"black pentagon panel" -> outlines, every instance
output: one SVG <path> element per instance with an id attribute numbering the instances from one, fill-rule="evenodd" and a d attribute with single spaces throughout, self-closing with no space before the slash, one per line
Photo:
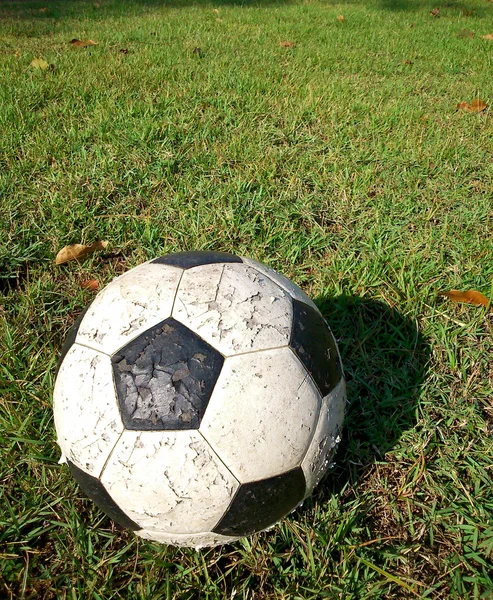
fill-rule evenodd
<path id="1" fill-rule="evenodd" d="M 293 325 L 290 344 L 296 354 L 312 377 L 323 397 L 336 387 L 342 376 L 342 370 L 335 340 L 329 328 L 321 314 L 312 307 L 298 300 L 293 299 Z"/>
<path id="2" fill-rule="evenodd" d="M 192 252 L 184 252 L 176 253 L 154 259 L 152 262 L 155 263 L 169 265 L 178 267 L 185 269 L 208 264 L 223 263 L 242 263 L 241 258 L 233 254 L 221 252 L 194 251 Z"/>
<path id="3" fill-rule="evenodd" d="M 121 526 L 137 532 L 142 528 L 126 515 L 118 506 L 114 501 L 101 482 L 96 478 L 86 473 L 71 462 L 67 460 L 68 465 L 73 476 L 81 488 L 88 497 L 91 500 L 113 520 Z"/>
<path id="4" fill-rule="evenodd" d="M 214 528 L 213 533 L 231 536 L 244 536 L 265 529 L 274 524 L 296 507 L 304 498 L 306 491 L 306 483 L 302 468 L 298 467 L 283 474 L 266 479 L 241 485 L 226 513 Z"/>
<path id="5" fill-rule="evenodd" d="M 199 427 L 224 361 L 223 356 L 184 325 L 172 318 L 168 318 L 140 335 L 120 350 L 111 358 L 122 420 L 127 429 L 140 430 L 172 430 L 195 429 Z"/>
<path id="6" fill-rule="evenodd" d="M 59 359 L 57 365 L 56 372 L 56 376 L 66 355 L 71 347 L 75 342 L 79 328 L 83 318 L 87 311 L 89 306 L 82 311 L 75 321 L 68 333 L 62 346 Z"/>

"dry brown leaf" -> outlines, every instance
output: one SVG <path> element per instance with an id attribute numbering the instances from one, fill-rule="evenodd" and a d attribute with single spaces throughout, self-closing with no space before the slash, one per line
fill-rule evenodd
<path id="1" fill-rule="evenodd" d="M 435 8 L 431 10 L 430 13 L 432 16 L 437 17 L 439 16 L 440 10 L 437 8 Z"/>
<path id="2" fill-rule="evenodd" d="M 213 8 L 213 14 L 214 12 L 217 16 L 219 13 L 219 11 L 216 7 L 214 10 Z"/>
<path id="3" fill-rule="evenodd" d="M 20 58 L 21 55 L 19 51 L 16 51 L 15 53 L 15 57 L 18 58 Z"/>
<path id="4" fill-rule="evenodd" d="M 483 100 L 479 99 L 475 99 L 470 103 L 466 102 L 462 102 L 458 103 L 457 108 L 458 110 L 462 110 L 470 113 L 477 112 L 481 112 L 485 109 L 487 105 Z"/>
<path id="5" fill-rule="evenodd" d="M 41 13 L 46 13 L 48 10 L 48 8 L 46 7 L 42 7 L 37 10 Z"/>
<path id="6" fill-rule="evenodd" d="M 471 304 L 477 306 L 482 306 L 486 307 L 490 304 L 488 298 L 481 293 L 475 290 L 469 290 L 464 292 L 457 290 L 451 290 L 448 292 L 439 292 L 439 294 L 448 298 L 452 301 L 458 303 L 464 303 Z"/>
<path id="7" fill-rule="evenodd" d="M 48 69 L 49 65 L 49 63 L 43 59 L 41 58 L 35 58 L 30 62 L 31 66 L 35 68 L 44 70 Z"/>
<path id="8" fill-rule="evenodd" d="M 108 243 L 107 241 L 98 241 L 90 245 L 74 244 L 65 247 L 59 251 L 56 257 L 56 264 L 60 265 L 72 260 L 82 260 L 97 251 L 103 250 L 107 247 Z"/>
<path id="9" fill-rule="evenodd" d="M 294 42 L 290 41 L 281 41 L 280 44 L 281 47 L 289 48 L 293 48 L 297 45 Z"/>
<path id="10" fill-rule="evenodd" d="M 81 283 L 81 287 L 84 289 L 88 289 L 89 291 L 93 291 L 97 290 L 99 286 L 99 282 L 95 279 L 91 279 Z"/>
<path id="11" fill-rule="evenodd" d="M 485 101 L 479 99 L 475 99 L 470 105 L 471 111 L 475 112 L 479 112 L 483 111 L 486 107 L 486 102 L 483 102 Z"/>
<path id="12" fill-rule="evenodd" d="M 98 45 L 98 43 L 94 41 L 89 39 L 84 41 L 76 39 L 73 39 L 69 42 L 72 46 L 76 47 L 85 48 L 85 47 Z"/>
<path id="13" fill-rule="evenodd" d="M 345 21 L 345 17 L 344 16 L 340 14 L 341 15 L 337 15 L 336 20 L 340 22 L 344 22 Z"/>
<path id="14" fill-rule="evenodd" d="M 481 36 L 482 39 L 489 40 L 493 40 L 493 34 L 488 34 Z"/>

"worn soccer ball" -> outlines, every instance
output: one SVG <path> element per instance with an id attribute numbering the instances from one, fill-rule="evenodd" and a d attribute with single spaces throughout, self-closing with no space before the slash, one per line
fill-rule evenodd
<path id="1" fill-rule="evenodd" d="M 75 323 L 63 347 L 54 392 L 55 423 L 63 459 L 86 494 L 116 522 L 145 538 L 174 545 L 198 547 L 223 544 L 272 526 L 307 498 L 326 471 L 338 443 L 344 415 L 345 385 L 337 345 L 319 310 L 304 292 L 279 273 L 253 260 L 225 253 L 191 252 L 164 256 L 141 265 L 120 276 L 103 289 Z"/>

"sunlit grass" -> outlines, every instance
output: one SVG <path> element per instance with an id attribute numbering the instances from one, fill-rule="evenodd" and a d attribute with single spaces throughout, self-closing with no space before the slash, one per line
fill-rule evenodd
<path id="1" fill-rule="evenodd" d="M 480 308 L 453 305 L 437 295 L 441 289 L 476 289 L 490 295 L 493 276 L 492 244 L 491 81 L 493 43 L 479 36 L 493 32 L 490 4 L 477 0 L 460 3 L 412 2 L 192 2 L 182 1 L 9 2 L 0 4 L 0 493 L 0 596 L 8 598 L 290 598 L 487 598 L 492 594 L 493 504 L 492 467 L 493 393 L 491 314 Z M 349 404 L 345 436 L 332 474 L 312 498 L 274 530 L 219 550 L 185 551 L 145 543 L 118 529 L 82 495 L 59 461 L 50 405 L 56 359 L 68 327 L 93 295 L 80 284 L 95 277 L 103 286 L 119 273 L 154 256 L 185 249 L 214 249 L 252 256 L 282 271 L 305 289 L 321 307 L 339 341 L 348 381 Z M 108 254 L 57 268 L 53 259 L 62 245 L 108 239 Z M 456 111 L 457 102 L 485 99 L 488 108 L 478 115 Z M 72 38 L 96 40 L 98 46 L 76 49 L 68 43 Z M 34 69 L 30 63 L 36 56 L 49 62 L 48 70 Z M 457 37 L 466 28 L 474 37 Z"/>

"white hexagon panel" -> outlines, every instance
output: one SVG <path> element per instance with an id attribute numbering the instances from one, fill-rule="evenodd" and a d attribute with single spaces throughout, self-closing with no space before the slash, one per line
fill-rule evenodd
<path id="1" fill-rule="evenodd" d="M 344 379 L 341 379 L 335 388 L 323 399 L 316 430 L 302 463 L 308 491 L 313 490 L 324 476 L 329 466 L 340 440 L 345 411 L 346 399 L 346 388 Z"/>
<path id="2" fill-rule="evenodd" d="M 301 463 L 316 428 L 322 398 L 314 383 L 294 353 L 289 347 L 230 357 L 226 359 L 199 430 L 239 481 L 245 483 L 276 476 L 295 468 Z"/>
<path id="3" fill-rule="evenodd" d="M 195 332 L 225 356 L 284 346 L 289 343 L 292 319 L 292 305 L 290 296 L 278 285 L 255 269 L 244 264 L 229 263 L 225 264 L 207 264 L 185 271 L 180 283 L 173 311 L 173 317 Z"/>
<path id="4" fill-rule="evenodd" d="M 177 267 L 151 263 L 140 265 L 114 280 L 100 292 L 84 314 L 78 329 L 76 341 L 105 353 L 112 354 L 142 332 L 171 315 L 175 294 L 183 271 Z"/>
<path id="5" fill-rule="evenodd" d="M 68 349 L 58 372 L 54 393 L 54 419 L 62 454 L 61 463 L 67 459 L 92 476 L 98 477 L 110 453 L 124 428 L 119 409 L 113 377 L 111 360 L 108 356 L 90 348 L 74 344 Z"/>
<path id="6" fill-rule="evenodd" d="M 238 487 L 239 483 L 219 459 L 201 435 L 195 430 L 182 431 L 125 431 L 118 442 L 101 476 L 101 482 L 118 506 L 141 528 L 147 530 L 164 531 L 170 534 L 186 534 L 211 531 L 227 509 Z"/>

